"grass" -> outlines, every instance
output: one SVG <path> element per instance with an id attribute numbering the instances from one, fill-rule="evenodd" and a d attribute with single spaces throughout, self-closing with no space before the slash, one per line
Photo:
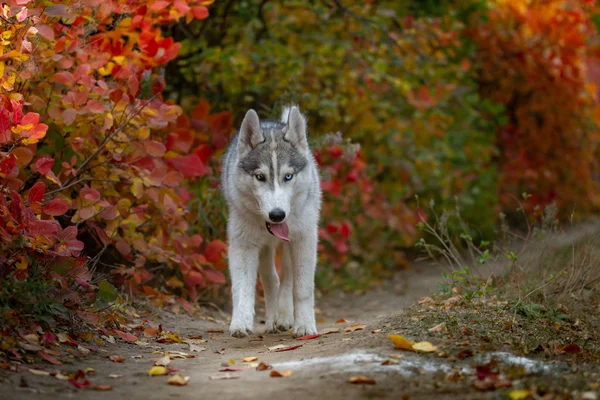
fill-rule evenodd
<path id="1" fill-rule="evenodd" d="M 495 244 L 483 242 L 476 244 L 472 240 L 469 228 L 462 223 L 458 209 L 451 213 L 444 213 L 430 222 L 423 221 L 420 226 L 428 239 L 422 239 L 419 244 L 426 254 L 444 263 L 449 268 L 437 293 L 409 310 L 410 323 L 402 328 L 419 334 L 437 326 L 448 339 L 467 339 L 486 348 L 507 349 L 525 354 L 538 353 L 553 356 L 564 352 L 581 350 L 580 355 L 600 360 L 600 227 L 596 222 L 569 227 L 565 232 L 560 230 L 556 221 L 556 208 L 550 207 L 533 223 L 527 223 L 526 232 L 512 233 L 503 226 L 503 239 Z M 464 231 L 457 234 L 448 230 L 448 220 L 455 218 Z"/>

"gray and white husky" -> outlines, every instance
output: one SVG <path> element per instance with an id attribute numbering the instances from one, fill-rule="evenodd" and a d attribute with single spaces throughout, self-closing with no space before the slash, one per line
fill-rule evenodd
<path id="1" fill-rule="evenodd" d="M 232 140 L 223 160 L 222 184 L 229 211 L 228 226 L 228 257 L 232 283 L 233 311 L 229 334 L 236 337 L 243 337 L 253 332 L 257 271 L 264 287 L 266 304 L 266 332 L 292 329 L 295 337 L 317 333 L 314 312 L 314 276 L 316 266 L 319 216 L 321 201 L 321 193 L 318 169 L 307 142 L 306 121 L 296 106 L 284 109 L 281 121 L 260 121 L 256 112 L 251 109 L 246 113 L 239 132 Z M 282 273 L 281 283 L 274 265 L 275 248 L 281 246 Z"/>

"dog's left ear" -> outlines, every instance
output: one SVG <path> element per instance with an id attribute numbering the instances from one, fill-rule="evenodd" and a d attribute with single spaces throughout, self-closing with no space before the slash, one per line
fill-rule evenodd
<path id="1" fill-rule="evenodd" d="M 287 126 L 287 130 L 285 134 L 285 139 L 293 144 L 296 148 L 301 150 L 308 151 L 308 145 L 306 131 L 306 120 L 297 107 L 293 106 L 289 112 Z"/>

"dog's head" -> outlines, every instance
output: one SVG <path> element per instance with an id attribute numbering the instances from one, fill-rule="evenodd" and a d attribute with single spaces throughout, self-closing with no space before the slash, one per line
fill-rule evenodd
<path id="1" fill-rule="evenodd" d="M 277 233 L 282 228 L 287 232 L 286 221 L 293 212 L 294 198 L 302 191 L 303 185 L 309 178 L 308 168 L 310 152 L 307 141 L 306 130 L 306 121 L 296 106 L 284 111 L 283 121 L 260 121 L 256 112 L 251 109 L 247 112 L 241 126 L 238 139 L 238 167 L 241 171 L 238 175 L 238 183 L 245 193 L 251 193 L 255 201 L 255 213 L 263 217 L 270 232 L 281 238 Z M 278 231 L 274 233 L 271 227 Z"/>

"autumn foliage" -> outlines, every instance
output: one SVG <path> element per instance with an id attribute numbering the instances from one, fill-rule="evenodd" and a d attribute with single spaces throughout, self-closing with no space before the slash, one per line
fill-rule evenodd
<path id="1" fill-rule="evenodd" d="M 45 311 L 61 319 L 67 310 L 84 310 L 79 319 L 99 324 L 93 317 L 97 299 L 112 299 L 115 285 L 153 297 L 169 292 L 193 300 L 214 295 L 226 282 L 225 208 L 218 188 L 219 158 L 242 115 L 252 106 L 264 117 L 275 117 L 286 103 L 297 102 L 309 117 L 309 136 L 321 171 L 324 196 L 318 273 L 328 282 L 380 277 L 382 272 L 406 265 L 404 252 L 420 236 L 415 224 L 427 217 L 423 203 L 446 208 L 460 206 L 465 220 L 476 227 L 472 236 L 493 236 L 499 212 L 515 209 L 514 198 L 530 192 L 526 207 L 533 208 L 555 202 L 566 212 L 598 209 L 597 161 L 599 131 L 597 13 L 594 1 L 550 0 L 435 2 L 370 1 L 347 8 L 344 1 L 307 4 L 292 2 L 215 2 L 208 0 L 103 0 L 40 1 L 12 0 L 0 3 L 0 298 L 0 320 L 18 320 L 12 302 L 16 287 L 50 293 Z"/>

